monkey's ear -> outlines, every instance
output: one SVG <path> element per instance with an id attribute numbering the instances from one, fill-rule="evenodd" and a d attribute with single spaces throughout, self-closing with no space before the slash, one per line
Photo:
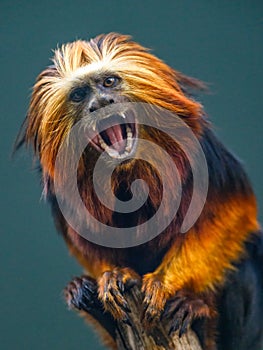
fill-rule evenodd
<path id="1" fill-rule="evenodd" d="M 28 116 L 26 115 L 25 119 L 23 121 L 22 125 L 21 125 L 18 133 L 14 143 L 12 152 L 12 156 L 25 144 L 26 140 L 26 132 L 25 132 Z"/>
<path id="2" fill-rule="evenodd" d="M 40 120 L 39 122 L 39 117 L 36 113 L 39 102 L 41 98 L 41 91 L 44 86 L 47 82 L 47 77 L 54 77 L 58 75 L 57 69 L 54 64 L 45 68 L 38 76 L 34 85 L 33 90 L 31 97 L 30 107 L 28 112 L 21 126 L 15 141 L 13 148 L 13 155 L 23 146 L 30 143 L 34 145 L 35 151 L 37 148 L 38 127 Z"/>
<path id="3" fill-rule="evenodd" d="M 179 72 L 175 72 L 178 74 L 176 74 L 177 80 L 182 90 L 186 93 L 190 95 L 195 91 L 208 92 L 209 92 L 209 88 L 207 84 L 206 83 L 195 78 L 189 77 Z"/>

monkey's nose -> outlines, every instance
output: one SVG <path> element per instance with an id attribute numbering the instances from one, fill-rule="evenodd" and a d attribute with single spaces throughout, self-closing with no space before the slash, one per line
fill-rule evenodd
<path id="1" fill-rule="evenodd" d="M 89 108 L 89 112 L 91 113 L 110 104 L 113 104 L 115 102 L 113 98 L 107 98 L 103 97 L 105 98 L 95 98 L 90 101 Z"/>

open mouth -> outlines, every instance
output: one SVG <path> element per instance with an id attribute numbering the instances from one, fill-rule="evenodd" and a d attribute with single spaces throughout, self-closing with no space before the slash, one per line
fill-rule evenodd
<path id="1" fill-rule="evenodd" d="M 96 136 L 92 138 L 91 142 L 96 149 L 101 152 L 106 152 L 111 158 L 120 159 L 124 159 L 129 156 L 133 155 L 136 148 L 137 138 L 137 126 L 136 122 L 134 118 L 129 118 L 124 115 L 120 115 L 116 114 L 109 117 L 105 119 L 101 120 L 97 123 L 97 131 L 99 132 Z"/>

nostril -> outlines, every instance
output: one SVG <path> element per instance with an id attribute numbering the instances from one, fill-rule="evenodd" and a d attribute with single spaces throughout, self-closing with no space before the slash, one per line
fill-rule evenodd
<path id="1" fill-rule="evenodd" d="M 115 103 L 114 99 L 112 98 L 108 98 L 102 97 L 104 98 L 97 98 L 92 100 L 89 105 L 89 112 L 91 113 L 99 109 L 100 108 L 107 106 L 107 105 Z"/>
<path id="2" fill-rule="evenodd" d="M 98 105 L 97 101 L 92 101 L 89 106 L 89 112 L 91 113 L 95 111 L 99 108 L 99 103 Z"/>

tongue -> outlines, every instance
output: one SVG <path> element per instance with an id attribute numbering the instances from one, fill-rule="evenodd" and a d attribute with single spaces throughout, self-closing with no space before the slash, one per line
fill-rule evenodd
<path id="1" fill-rule="evenodd" d="M 111 144 L 110 147 L 116 150 L 120 154 L 124 152 L 125 151 L 126 143 L 126 139 L 123 139 L 123 137 L 121 127 L 120 125 L 115 125 L 105 130 L 105 132 L 107 135 L 109 139 Z"/>

